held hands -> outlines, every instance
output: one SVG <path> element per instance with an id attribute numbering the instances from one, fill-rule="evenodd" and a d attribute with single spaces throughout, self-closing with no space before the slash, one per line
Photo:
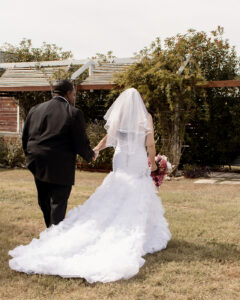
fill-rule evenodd
<path id="1" fill-rule="evenodd" d="M 95 152 L 94 159 L 93 157 L 94 161 L 96 160 L 98 156 L 100 151 L 102 150 L 106 147 L 107 135 L 105 135 L 105 137 L 100 141 L 98 145 L 94 147 L 93 151 Z"/>
<path id="2" fill-rule="evenodd" d="M 93 150 L 94 151 L 94 155 L 93 159 L 95 162 L 99 154 L 99 149 L 98 151 L 95 147 Z"/>
<path id="3" fill-rule="evenodd" d="M 99 154 L 99 152 L 105 148 L 106 148 L 107 135 L 105 135 L 105 137 L 101 140 L 97 146 L 95 146 L 93 150 L 95 154 L 93 160 L 95 161 L 97 158 Z"/>

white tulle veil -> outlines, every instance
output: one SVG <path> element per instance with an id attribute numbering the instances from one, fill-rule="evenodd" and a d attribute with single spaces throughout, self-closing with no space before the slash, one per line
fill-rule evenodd
<path id="1" fill-rule="evenodd" d="M 144 135 L 146 136 L 152 129 L 148 112 L 145 106 L 141 96 L 138 91 L 134 88 L 129 88 L 121 93 L 119 96 L 108 110 L 104 117 L 106 121 L 105 128 L 107 131 L 107 140 L 106 145 L 107 147 L 111 146 L 116 147 L 119 143 L 122 147 L 123 150 L 129 154 L 134 153 L 138 147 L 140 138 Z"/>

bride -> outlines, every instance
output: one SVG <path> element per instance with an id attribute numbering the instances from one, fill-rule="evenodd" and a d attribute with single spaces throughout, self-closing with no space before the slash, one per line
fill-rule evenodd
<path id="1" fill-rule="evenodd" d="M 151 253 L 164 249 L 171 237 L 160 199 L 157 195 L 150 174 L 148 164 L 146 147 L 150 158 L 152 171 L 156 169 L 155 158 L 155 149 L 153 125 L 151 116 L 147 111 L 139 92 L 135 88 L 130 88 L 121 93 L 105 115 L 107 134 L 94 149 L 98 152 L 107 147 L 111 146 L 115 148 L 113 160 L 113 172 L 106 176 L 103 182 L 83 205 L 76 207 L 69 211 L 66 218 L 57 225 L 53 225 L 41 233 L 39 239 L 34 239 L 27 245 L 21 245 L 8 252 L 13 257 L 9 262 L 10 267 L 19 272 L 55 275 L 63 277 L 79 277 L 84 278 L 89 282 L 109 282 L 121 279 L 127 279 L 138 273 L 139 269 L 145 262 L 143 256 L 147 253 Z"/>

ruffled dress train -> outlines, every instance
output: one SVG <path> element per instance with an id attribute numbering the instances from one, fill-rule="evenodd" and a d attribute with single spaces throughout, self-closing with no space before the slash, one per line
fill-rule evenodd
<path id="1" fill-rule="evenodd" d="M 50 275 L 58 275 L 64 277 L 79 277 L 84 278 L 89 282 L 109 282 L 121 279 L 127 279 L 138 273 L 145 261 L 143 257 L 146 253 L 151 253 L 165 249 L 171 237 L 160 198 L 157 194 L 150 176 L 145 148 L 143 147 L 137 154 L 130 156 L 121 152 L 121 148 L 116 149 L 113 161 L 113 172 L 107 175 L 102 183 L 84 204 L 70 210 L 62 222 L 43 231 L 38 239 L 34 238 L 28 245 L 21 245 L 8 252 L 13 257 L 8 263 L 13 270 L 30 274 L 34 273 Z"/>

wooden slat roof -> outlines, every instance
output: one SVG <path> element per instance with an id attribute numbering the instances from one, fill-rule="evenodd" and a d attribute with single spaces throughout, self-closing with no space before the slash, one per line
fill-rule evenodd
<path id="1" fill-rule="evenodd" d="M 136 61 L 134 58 L 115 58 L 112 63 L 103 63 L 99 64 L 96 60 L 71 60 L 47 62 L 8 63 L 0 64 L 0 68 L 7 68 L 7 69 L 0 79 L 0 92 L 23 91 L 48 91 L 52 89 L 50 83 L 53 73 L 62 69 L 67 70 L 71 64 L 75 64 L 84 63 L 80 69 L 80 74 L 77 70 L 73 75 L 78 76 L 88 67 L 90 76 L 80 85 L 76 88 L 79 90 L 100 89 L 111 89 L 114 85 L 112 81 L 113 74 L 123 70 Z"/>
<path id="2" fill-rule="evenodd" d="M 98 86 L 107 85 L 113 85 L 113 75 L 116 73 L 124 71 L 124 70 L 130 66 L 130 63 L 124 63 L 120 64 L 112 63 L 103 63 L 94 67 L 92 70 L 92 74 L 81 83 L 80 86 L 85 86 L 83 87 L 91 86 L 95 86 L 100 85 Z"/>
<path id="3" fill-rule="evenodd" d="M 73 61 L 67 61 L 45 62 L 40 62 L 40 64 L 35 62 L 25 63 L 11 63 L 0 78 L 0 92 L 27 91 L 51 91 L 51 84 L 54 84 L 53 75 L 56 72 L 67 71 L 70 65 L 69 62 L 76 63 L 84 62 L 83 60 Z M 115 85 L 113 82 L 113 77 L 115 73 L 123 71 L 136 61 L 134 58 L 120 58 L 111 63 L 102 63 L 98 64 L 96 61 L 84 60 L 85 64 L 77 71 L 73 75 L 79 76 L 83 70 L 89 68 L 89 77 L 84 80 L 81 84 L 77 86 L 78 90 L 111 90 Z M 240 80 L 227 80 L 223 81 L 215 81 L 196 84 L 204 88 L 225 87 L 240 87 Z M 3 64 L 6 68 L 7 64 Z"/>
<path id="4" fill-rule="evenodd" d="M 52 82 L 53 84 L 54 82 L 54 74 L 57 72 L 63 71 L 67 71 L 69 67 L 65 66 L 63 67 L 59 67 L 33 68 L 15 68 L 7 69 L 0 78 L 0 84 L 1 90 L 4 90 L 4 88 L 10 88 L 31 87 L 43 87 L 50 86 Z"/>
<path id="5" fill-rule="evenodd" d="M 48 61 L 32 62 L 18 62 L 4 63 L 0 63 L 0 69 L 19 68 L 27 68 L 46 67 L 54 67 L 63 66 L 78 65 L 82 65 L 88 62 L 90 60 L 88 59 L 83 59 L 79 60 L 73 59 L 69 59 L 65 60 Z"/>

